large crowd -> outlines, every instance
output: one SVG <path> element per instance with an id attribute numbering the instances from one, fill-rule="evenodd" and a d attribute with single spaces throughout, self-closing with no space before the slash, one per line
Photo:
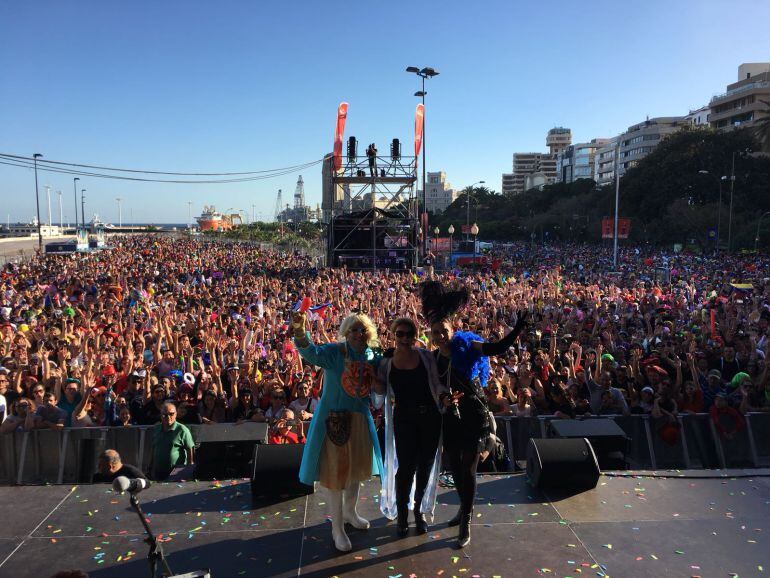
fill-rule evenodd
<path id="1" fill-rule="evenodd" d="M 268 422 L 273 443 L 302 442 L 305 424 L 311 420 L 323 385 L 323 371 L 302 361 L 290 339 L 291 310 L 303 300 L 309 304 L 310 333 L 316 343 L 334 341 L 342 317 L 357 310 L 373 318 L 384 350 L 395 343 L 388 326 L 397 316 L 415 319 L 423 346 L 431 347 L 425 320 L 421 319 L 418 286 L 429 272 L 357 272 L 323 267 L 312 257 L 233 244 L 153 236 L 113 238 L 110 250 L 67 256 L 43 256 L 3 267 L 0 280 L 0 433 L 48 428 L 158 424 L 172 407 L 180 424 Z M 494 267 L 435 272 L 443 281 L 468 286 L 472 301 L 456 321 L 457 329 L 471 330 L 494 342 L 508 332 L 516 311 L 529 310 L 529 329 L 505 355 L 494 358 L 486 394 L 491 411 L 498 416 L 552 415 L 567 418 L 589 415 L 650 414 L 664 439 L 675 436 L 678 413 L 710 413 L 720 434 L 729 439 L 744 427 L 745 412 L 770 412 L 770 380 L 765 362 L 770 346 L 770 260 L 763 256 L 674 254 L 650 248 L 622 248 L 617 271 L 612 271 L 611 248 L 585 245 L 537 246 L 514 244 L 493 250 Z"/>

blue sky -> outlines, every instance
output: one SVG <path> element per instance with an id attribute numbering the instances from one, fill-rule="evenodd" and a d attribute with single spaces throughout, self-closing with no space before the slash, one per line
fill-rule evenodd
<path id="1" fill-rule="evenodd" d="M 432 66 L 442 73 L 427 84 L 426 110 L 428 170 L 445 170 L 449 181 L 458 188 L 482 179 L 496 191 L 515 151 L 544 150 L 546 130 L 557 125 L 570 127 L 577 142 L 616 134 L 646 117 L 683 114 L 704 104 L 736 78 L 739 63 L 770 60 L 770 4 L 766 0 L 609 2 L 605 1 L 410 2 L 104 1 L 16 1 L 0 3 L 0 152 L 25 155 L 42 152 L 46 159 L 116 167 L 188 172 L 218 172 L 264 170 L 316 160 L 331 149 L 337 103 L 350 102 L 346 136 L 355 135 L 363 145 L 374 140 L 382 153 L 393 136 L 411 144 L 418 78 L 403 71 L 407 65 Z M 150 222 L 186 222 L 188 199 L 196 215 L 204 204 L 238 208 L 272 218 L 278 188 L 291 200 L 297 174 L 249 183 L 208 185 L 145 184 L 82 177 L 81 187 L 87 189 L 87 215 L 97 211 L 106 221 L 117 221 L 117 196 L 123 197 L 123 221 Z M 0 165 L 0 220 L 29 220 L 35 211 L 33 171 Z M 72 219 L 73 185 L 71 176 L 40 173 L 41 201 L 45 207 L 43 184 L 63 191 L 65 218 Z M 303 171 L 307 200 L 314 205 L 321 197 L 320 166 Z"/>

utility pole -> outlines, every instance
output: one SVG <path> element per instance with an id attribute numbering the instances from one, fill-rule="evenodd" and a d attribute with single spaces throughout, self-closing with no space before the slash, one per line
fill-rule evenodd
<path id="1" fill-rule="evenodd" d="M 82 225 L 85 229 L 86 223 L 84 214 L 85 198 L 84 194 L 86 191 L 86 189 L 82 189 L 81 192 L 81 215 Z"/>
<path id="2" fill-rule="evenodd" d="M 51 200 L 51 194 L 50 196 L 51 186 L 49 185 L 45 185 L 46 193 L 47 193 L 48 213 L 48 217 L 49 235 L 50 233 L 50 229 L 52 225 L 52 221 Z"/>
<path id="3" fill-rule="evenodd" d="M 62 192 L 61 190 L 57 190 L 56 192 L 58 196 L 59 208 L 60 216 L 59 225 L 60 229 L 63 229 L 63 218 L 62 197 Z"/>
<path id="4" fill-rule="evenodd" d="M 42 238 L 40 218 L 39 197 L 38 183 L 37 168 L 37 159 L 43 156 L 43 155 L 39 153 L 35 153 L 33 156 L 34 162 L 35 184 L 36 199 L 37 219 L 38 243 L 38 250 L 42 252 Z"/>
<path id="5" fill-rule="evenodd" d="M 116 200 L 118 204 L 119 214 L 119 227 L 122 227 L 122 210 L 121 203 L 123 199 L 121 197 L 118 197 L 114 200 Z"/>

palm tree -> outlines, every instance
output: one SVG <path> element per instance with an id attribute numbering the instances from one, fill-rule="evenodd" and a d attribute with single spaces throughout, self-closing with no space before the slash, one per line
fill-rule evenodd
<path id="1" fill-rule="evenodd" d="M 770 152 L 770 112 L 757 121 L 754 127 L 754 133 L 762 147 L 763 151 Z M 770 111 L 770 101 L 760 100 L 768 109 Z"/>

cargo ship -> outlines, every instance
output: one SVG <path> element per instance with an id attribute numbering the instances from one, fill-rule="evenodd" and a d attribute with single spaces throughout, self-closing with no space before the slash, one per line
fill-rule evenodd
<path id="1" fill-rule="evenodd" d="M 203 213 L 195 219 L 199 225 L 201 231 L 226 231 L 233 228 L 233 221 L 231 215 L 225 215 L 217 211 L 214 205 L 210 206 L 204 206 Z"/>

